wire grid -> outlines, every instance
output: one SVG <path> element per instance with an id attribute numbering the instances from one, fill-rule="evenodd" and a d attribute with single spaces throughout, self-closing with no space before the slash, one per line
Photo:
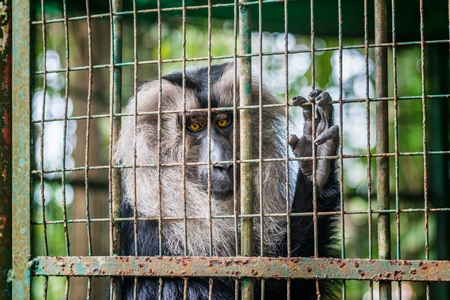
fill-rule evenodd
<path id="1" fill-rule="evenodd" d="M 120 218 L 120 168 L 131 168 L 136 175 L 136 168 L 147 167 L 156 168 L 158 175 L 163 168 L 181 167 L 183 175 L 182 186 L 184 202 L 185 256 L 189 255 L 187 248 L 187 223 L 190 218 L 186 211 L 186 168 L 206 163 L 190 162 L 184 157 L 181 164 L 164 164 L 159 160 L 151 165 L 137 165 L 135 148 L 134 163 L 128 166 L 113 165 L 113 148 L 120 126 L 120 118 L 132 117 L 136 128 L 138 115 L 150 115 L 156 112 L 139 113 L 136 106 L 133 114 L 121 113 L 122 75 L 127 68 L 132 68 L 132 94 L 137 95 L 139 70 L 148 66 L 156 67 L 161 96 L 163 69 L 166 64 L 180 63 L 184 79 L 189 62 L 206 62 L 209 70 L 214 62 L 248 60 L 252 57 L 259 60 L 258 76 L 264 83 L 263 57 L 282 56 L 285 72 L 284 103 L 288 103 L 290 55 L 311 53 L 311 87 L 315 88 L 318 55 L 323 52 L 338 51 L 339 94 L 335 101 L 340 143 L 344 145 L 345 105 L 364 104 L 366 113 L 367 146 L 364 153 L 348 153 L 340 146 L 337 156 L 324 158 L 339 160 L 340 212 L 318 212 L 315 208 L 312 214 L 315 227 L 315 252 L 317 258 L 317 218 L 322 214 L 334 214 L 339 217 L 341 255 L 340 259 L 327 261 L 314 258 L 292 258 L 267 260 L 264 256 L 264 239 L 260 239 L 261 257 L 248 259 L 248 266 L 238 270 L 244 275 L 234 275 L 238 284 L 242 278 L 258 277 L 248 272 L 271 262 L 277 271 L 284 266 L 290 266 L 290 272 L 280 276 L 289 282 L 290 278 L 302 277 L 312 279 L 350 279 L 342 281 L 342 298 L 350 298 L 347 287 L 353 280 L 369 279 L 369 296 L 375 297 L 377 285 L 385 297 L 391 297 L 391 280 L 431 281 L 450 280 L 445 274 L 448 262 L 430 261 L 430 214 L 450 211 L 450 207 L 430 207 L 427 157 L 450 155 L 448 148 L 431 151 L 427 144 L 427 102 L 442 98 L 448 99 L 449 94 L 429 94 L 426 89 L 426 46 L 432 44 L 449 44 L 449 39 L 426 41 L 424 34 L 423 0 L 419 2 L 421 32 L 420 41 L 396 42 L 395 29 L 396 6 L 393 0 L 390 13 L 392 20 L 392 41 L 370 42 L 369 34 L 368 3 L 364 0 L 364 43 L 345 47 L 342 29 L 343 20 L 341 2 L 337 1 L 339 20 L 338 46 L 332 47 L 316 47 L 315 24 L 315 2 L 311 0 L 310 5 L 311 32 L 309 49 L 293 50 L 289 48 L 288 1 L 283 4 L 285 49 L 281 51 L 264 51 L 261 42 L 257 51 L 250 54 L 238 52 L 238 24 L 239 4 L 225 3 L 189 6 L 183 1 L 179 7 L 165 8 L 159 1 L 156 9 L 138 10 L 134 1 L 132 11 L 123 11 L 121 1 L 111 1 L 109 13 L 90 14 L 90 4 L 86 0 L 86 16 L 70 16 L 64 0 L 62 4 L 62 16 L 47 15 L 45 3 L 41 2 L 41 16 L 31 23 L 32 30 L 40 32 L 41 53 L 48 53 L 48 32 L 51 26 L 58 26 L 64 37 L 62 67 L 48 69 L 48 55 L 42 55 L 42 66 L 33 73 L 36 88 L 40 86 L 43 92 L 41 102 L 33 103 L 32 125 L 34 129 L 35 147 L 36 164 L 32 171 L 36 198 L 43 203 L 34 207 L 40 211 L 32 220 L 35 243 L 43 249 L 35 249 L 33 274 L 43 276 L 43 282 L 33 281 L 39 298 L 52 298 L 51 287 L 63 284 L 64 298 L 80 297 L 74 292 L 83 286 L 85 298 L 97 298 L 95 287 L 109 285 L 111 296 L 120 297 L 120 275 L 146 275 L 167 277 L 167 269 L 171 270 L 170 276 L 183 276 L 187 292 L 190 274 L 177 271 L 175 262 L 163 256 L 158 264 L 151 259 L 134 258 L 118 260 L 113 256 L 120 255 L 120 223 L 131 219 Z M 401 157 L 423 157 L 423 207 L 402 207 L 399 174 Z M 399 104 L 421 100 L 422 122 L 422 151 L 401 151 L 399 145 Z M 400 96 L 398 92 L 398 48 L 420 45 L 420 66 L 421 94 L 416 96 Z M 425 232 L 424 261 L 404 262 L 400 246 L 401 218 L 410 214 L 422 214 Z M 346 172 L 345 161 L 358 159 L 367 161 L 367 209 L 349 209 L 347 202 L 344 180 Z M 394 162 L 395 207 L 388 206 L 373 208 L 373 161 L 382 159 Z M 373 103 L 392 107 L 394 119 L 394 151 L 387 150 L 375 153 L 371 142 Z M 233 53 L 228 55 L 212 55 L 212 11 L 224 7 L 233 7 Z M 361 50 L 364 54 L 365 98 L 349 98 L 344 97 L 344 53 L 348 50 Z M 381 84 L 386 91 L 376 96 L 371 95 L 370 63 L 373 49 L 391 49 L 392 63 L 393 93 L 389 97 L 387 78 Z M 188 11 L 207 10 L 207 56 L 187 57 L 187 37 Z M 346 245 L 348 217 L 366 215 L 368 230 L 368 257 L 350 259 Z M 157 14 L 157 59 L 141 60 L 138 56 L 138 15 Z M 181 12 L 181 58 L 163 59 L 162 38 L 164 13 Z M 109 44 L 109 63 L 94 63 L 93 21 L 109 19 L 110 33 Z M 70 34 L 70 24 L 86 22 L 88 61 L 85 65 L 73 65 Z M 83 161 L 68 166 L 67 136 L 71 124 L 86 124 Z M 46 166 L 46 129 L 56 123 L 62 126 L 62 158 L 59 166 Z M 87 73 L 87 81 L 85 114 L 70 114 L 72 73 Z M 107 159 L 101 164 L 93 163 L 92 134 L 95 122 L 109 124 Z M 93 113 L 95 77 L 97 69 L 109 73 L 108 112 Z M 239 225 L 242 219 L 259 220 L 262 232 L 264 217 L 272 216 L 285 217 L 289 236 L 290 218 L 297 216 L 287 210 L 285 214 L 269 215 L 261 211 L 257 214 L 240 212 L 235 193 L 233 215 L 221 217 L 234 219 L 236 244 L 239 244 Z M 286 162 L 286 199 L 290 199 L 288 163 L 297 160 L 287 156 L 283 158 L 263 158 L 261 152 L 258 158 L 239 159 L 236 155 L 238 142 L 238 128 L 233 128 L 233 162 L 244 164 L 258 164 L 260 170 L 265 162 Z M 63 74 L 65 84 L 62 90 L 62 114 L 49 114 L 50 104 L 54 105 L 48 84 L 54 74 Z M 286 115 L 285 131 L 290 132 L 288 116 L 292 109 L 287 104 L 271 105 L 243 105 L 234 100 L 233 119 L 237 119 L 239 111 L 257 111 L 261 122 L 263 109 L 283 108 Z M 211 278 L 230 275 L 213 268 L 204 270 L 200 268 L 209 258 L 192 258 L 184 260 L 198 275 Z M 124 60 L 122 49 L 131 46 L 124 43 L 123 19 L 133 18 L 133 53 L 131 61 Z M 60 210 L 56 216 L 45 204 L 49 197 L 46 193 L 49 183 L 60 185 Z M 384 244 L 384 248 L 376 250 L 390 234 L 391 227 L 395 227 L 395 260 L 390 267 L 382 261 L 391 257 L 380 257 L 380 251 L 391 253 L 390 243 Z M 388 229 L 386 235 L 374 234 L 377 220 L 379 215 L 395 216 L 395 225 L 386 225 Z M 133 218 L 135 239 L 138 235 L 137 220 L 157 220 L 159 225 L 159 240 L 162 241 L 162 224 L 168 219 L 161 214 L 156 218 L 139 218 L 136 209 Z M 258 37 L 263 40 L 263 22 L 262 11 L 267 1 L 249 2 L 253 10 L 258 10 Z M 184 128 L 186 124 L 186 114 L 197 110 L 162 111 L 160 102 L 156 113 L 159 125 L 163 114 L 181 114 Z M 83 197 L 75 197 L 71 205 L 67 203 L 69 186 L 77 184 L 84 189 Z M 86 249 L 74 253 L 73 247 L 78 244 L 77 234 L 82 228 L 86 233 Z M 92 207 L 93 195 L 108 209 L 105 215 L 100 213 L 93 217 Z M 106 176 L 109 182 L 98 183 L 99 188 L 109 192 L 91 193 L 97 183 L 92 174 Z M 387 189 L 387 196 L 393 195 L 389 192 L 390 178 L 386 170 L 381 170 L 386 179 L 383 187 L 376 189 Z M 76 203 L 84 205 L 84 217 L 71 211 Z M 56 234 L 63 240 L 61 249 L 51 248 Z M 405 294 L 400 281 L 396 292 L 399 299 Z M 264 138 L 260 128 L 257 148 L 261 148 Z M 239 184 L 236 179 L 238 171 L 234 166 L 234 191 Z M 424 296 L 430 298 L 430 285 L 427 281 Z M 107 231 L 107 250 L 100 238 Z M 156 140 L 161 151 L 161 126 Z M 209 106 L 206 111 L 209 118 L 216 110 Z M 307 272 L 295 269 L 299 260 Z M 387 75 L 387 56 L 381 59 Z M 215 163 L 210 156 L 206 164 L 208 168 Z M 213 258 L 228 263 L 233 258 Z M 425 271 L 432 267 L 437 270 L 436 275 Z M 261 207 L 265 196 L 261 193 L 258 201 Z M 207 235 L 212 239 L 212 220 Z M 185 147 L 186 139 L 184 132 L 180 143 Z M 103 276 L 111 276 L 109 283 L 104 283 Z M 314 152 L 312 160 L 314 167 L 318 158 Z M 211 191 L 208 186 L 209 205 L 211 209 Z M 387 129 L 380 133 L 385 139 L 388 134 Z M 87 276 L 86 280 L 73 278 L 73 276 Z M 133 269 L 133 262 L 143 267 Z M 183 82 L 183 99 L 187 89 Z M 243 254 L 237 246 L 236 255 Z M 210 122 L 206 128 L 210 137 Z M 104 265 L 105 259 L 114 265 Z M 210 279 L 210 286 L 214 287 L 214 279 Z M 96 234 L 93 226 L 101 228 Z M 76 270 L 69 265 L 81 266 Z M 384 34 L 386 39 L 388 33 L 386 26 Z M 210 242 L 210 255 L 214 255 Z M 160 255 L 164 254 L 160 243 Z M 264 183 L 259 180 L 260 190 Z M 156 183 L 161 185 L 159 175 Z M 323 267 L 325 261 L 330 269 Z M 236 298 L 241 293 L 236 289 Z M 208 171 L 208 183 L 211 175 Z"/>

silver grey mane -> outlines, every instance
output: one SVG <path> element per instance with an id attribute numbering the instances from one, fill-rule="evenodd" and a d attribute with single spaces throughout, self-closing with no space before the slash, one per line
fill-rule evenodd
<path id="1" fill-rule="evenodd" d="M 160 101 L 160 109 L 163 113 L 160 118 L 160 145 L 158 141 L 158 111 L 160 80 L 155 80 L 144 83 L 137 93 L 137 106 L 135 102 L 135 97 L 131 97 L 125 112 L 133 115 L 136 107 L 138 113 L 147 113 L 138 117 L 136 128 L 134 116 L 123 117 L 119 140 L 115 146 L 115 163 L 125 166 L 122 170 L 123 200 L 136 207 L 140 217 L 162 217 L 163 243 L 174 255 L 217 256 L 236 256 L 236 233 L 239 233 L 239 216 L 235 217 L 235 208 L 239 211 L 239 190 L 228 200 L 209 199 L 208 194 L 191 173 L 188 167 L 183 167 L 183 161 L 196 162 L 196 149 L 189 136 L 185 135 L 185 149 L 183 149 L 183 129 L 179 124 L 179 114 L 172 111 L 183 111 L 183 88 L 161 79 L 162 95 Z M 289 189 L 290 199 L 286 200 L 286 159 L 263 163 L 261 172 L 258 163 L 254 164 L 255 207 L 254 214 L 261 214 L 260 201 L 261 195 L 263 209 L 262 214 L 286 214 L 286 205 L 291 202 L 294 192 L 297 170 L 297 163 L 289 162 Z M 259 158 L 259 125 L 262 125 L 262 159 L 275 158 L 284 158 L 291 155 L 286 145 L 286 117 L 283 108 L 263 108 L 263 124 L 259 124 L 258 109 L 253 110 L 254 142 L 254 159 Z M 261 231 L 265 254 L 270 253 L 282 239 L 286 230 L 286 217 L 282 216 L 264 217 L 264 229 L 260 230 L 260 217 L 254 218 L 255 254 L 260 253 Z M 238 94 L 233 98 L 234 68 L 231 64 L 226 67 L 223 76 L 212 85 L 220 106 L 233 107 L 233 99 L 238 99 Z M 200 108 L 193 92 L 185 88 L 186 109 Z M 262 93 L 263 104 L 275 104 L 279 101 L 264 87 Z M 254 105 L 259 103 L 258 81 L 254 80 L 253 99 Z M 237 135 L 235 151 L 239 151 L 239 139 Z M 238 136 L 238 120 L 234 120 L 234 125 Z M 260 188 L 260 174 L 262 178 L 262 194 Z M 157 164 L 161 165 L 158 172 Z M 136 148 L 136 160 L 134 156 Z"/>

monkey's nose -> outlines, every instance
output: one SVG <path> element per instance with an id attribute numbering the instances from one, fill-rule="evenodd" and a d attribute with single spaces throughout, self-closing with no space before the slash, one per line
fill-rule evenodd
<path id="1" fill-rule="evenodd" d="M 216 168 L 218 170 L 222 170 L 228 172 L 229 172 L 230 168 L 232 171 L 232 166 L 234 166 L 230 163 L 218 163 L 220 164 L 215 164 L 214 163 L 213 168 Z"/>
<path id="2" fill-rule="evenodd" d="M 233 177 L 233 164 L 229 163 L 219 163 L 221 164 L 217 164 L 213 165 L 213 168 L 217 171 L 226 172 L 230 179 L 234 178 Z"/>

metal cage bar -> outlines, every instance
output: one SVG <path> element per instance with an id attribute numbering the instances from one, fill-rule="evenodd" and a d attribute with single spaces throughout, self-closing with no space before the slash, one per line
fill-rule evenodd
<path id="1" fill-rule="evenodd" d="M 252 140 L 252 112 L 246 107 L 252 104 L 252 81 L 251 58 L 246 55 L 251 53 L 251 7 L 246 4 L 247 1 L 239 1 L 239 30 L 240 38 L 239 42 L 241 58 L 240 59 L 239 74 L 240 82 L 239 84 L 240 98 L 239 104 L 241 108 L 239 112 L 240 124 L 240 158 L 243 160 L 252 159 L 252 153 L 253 149 Z M 249 214 L 253 214 L 253 167 L 251 163 L 241 163 L 240 175 L 241 205 L 240 213 L 245 215 Z M 241 220 L 241 256 L 253 256 L 253 218 L 243 217 Z M 241 287 L 242 299 L 249 300 L 254 298 L 253 279 L 244 278 L 241 282 Z"/>
<path id="2" fill-rule="evenodd" d="M 389 158 L 384 156 L 376 158 L 377 170 L 377 209 L 384 210 L 390 208 L 389 189 Z M 389 152 L 388 109 L 389 102 L 378 102 L 376 111 L 377 121 L 376 149 L 378 154 Z M 375 48 L 376 82 L 375 80 L 377 97 L 386 97 L 388 93 L 387 68 L 387 47 L 379 47 Z M 391 259 L 390 218 L 390 213 L 380 213 L 378 216 L 378 256 L 382 259 Z M 387 42 L 387 0 L 376 0 L 374 4 L 375 6 L 375 44 L 379 44 Z M 391 282 L 380 281 L 379 299 L 391 299 Z"/>
<path id="3" fill-rule="evenodd" d="M 120 117 L 116 114 L 121 111 L 122 77 L 121 67 L 116 65 L 122 61 L 122 17 L 117 13 L 122 11 L 122 0 L 112 0 L 110 3 L 110 56 L 110 120 L 110 138 L 109 161 L 109 181 L 110 189 L 109 193 L 110 227 L 110 255 L 119 255 L 121 252 L 121 244 L 120 239 L 121 225 L 117 220 L 120 216 L 121 182 L 120 170 L 115 168 L 113 162 L 113 146 L 118 139 L 120 128 Z M 117 277 L 112 277 L 110 282 L 111 288 L 111 294 L 113 299 L 121 299 L 121 279 Z"/>
<path id="4" fill-rule="evenodd" d="M 335 279 L 386 281 L 450 281 L 448 270 L 450 266 L 450 261 L 420 260 L 351 259 L 311 258 L 237 257 L 178 257 L 174 256 L 152 257 L 129 257 L 125 256 L 113 257 L 109 256 L 85 257 L 74 257 L 36 257 L 33 261 L 33 275 L 82 276 L 109 276 L 113 275 L 128 276 L 193 277 L 231 277 L 239 279 L 244 278 L 276 278 L 283 279 L 296 278 L 337 280 Z"/>
<path id="5" fill-rule="evenodd" d="M 16 137 L 12 141 L 12 163 L 14 167 L 12 175 L 12 218 L 13 222 L 12 235 L 14 237 L 12 247 L 13 256 L 12 293 L 14 299 L 30 299 L 30 278 L 29 260 L 31 256 L 30 222 L 31 218 L 30 212 L 31 200 L 30 194 L 31 188 L 30 176 L 31 172 L 30 142 L 31 138 L 30 129 L 30 113 L 31 109 L 30 100 L 30 72 L 31 68 L 30 49 L 30 3 L 26 1 L 15 0 L 11 2 L 14 8 L 12 15 L 12 29 L 13 39 L 12 50 L 14 54 L 12 60 L 13 71 L 12 82 L 13 89 L 12 94 L 13 113 L 12 118 L 12 134 Z"/>
<path id="6" fill-rule="evenodd" d="M 12 82 L 9 80 L 2 83 L 0 89 L 0 128 L 3 133 L 0 138 L 0 168 L 4 172 L 0 179 L 0 253 L 3 253 L 0 257 L 0 299 L 11 299 L 11 285 L 8 279 L 8 274 L 12 266 L 12 242 L 13 238 L 12 233 L 12 206 L 11 202 L 12 192 L 12 147 L 11 143 L 12 139 L 11 132 L 12 104 Z M 11 42 L 12 38 L 11 34 L 12 14 L 11 7 L 8 1 L 0 1 L 0 5 L 3 9 L 3 21 L 0 25 L 0 32 L 4 32 L 2 38 L 3 42 L 0 46 L 0 77 L 4 79 L 12 77 L 12 49 Z"/>

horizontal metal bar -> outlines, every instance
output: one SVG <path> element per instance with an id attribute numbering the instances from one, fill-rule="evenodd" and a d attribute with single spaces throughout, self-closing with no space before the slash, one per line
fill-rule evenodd
<path id="1" fill-rule="evenodd" d="M 287 278 L 326 279 L 409 281 L 450 281 L 450 261 L 354 259 L 308 258 L 235 257 L 141 257 L 121 256 L 113 257 L 107 256 L 47 257 L 41 256 L 33 259 L 31 267 L 32 276 L 142 276 L 165 277 L 229 277 L 240 278 L 244 277 L 265 278 Z"/>
<path id="2" fill-rule="evenodd" d="M 164 12 L 178 11 L 189 10 L 196 10 L 214 8 L 233 7 L 236 5 L 233 3 L 216 3 L 218 4 L 204 5 L 193 5 L 181 6 L 169 8 L 162 8 L 146 9 L 136 10 L 136 14 L 147 13 L 158 13 L 159 11 Z M 257 5 L 261 3 L 265 4 L 270 3 L 276 3 L 281 1 L 279 0 L 264 0 L 260 1 L 249 1 L 247 5 Z M 56 19 L 44 20 L 45 24 L 53 23 L 64 22 L 64 18 L 54 18 Z M 87 19 L 87 16 L 77 16 L 73 17 L 67 18 L 67 21 L 74 21 L 83 20 Z M 101 14 L 94 14 L 88 17 L 90 18 L 106 18 L 111 15 L 108 13 Z M 134 11 L 126 11 L 114 12 L 114 15 L 133 15 Z M 31 22 L 32 25 L 42 25 L 43 21 L 41 20 L 36 20 Z"/>
<path id="3" fill-rule="evenodd" d="M 312 49 L 295 49 L 297 50 L 279 51 L 273 51 L 249 54 L 229 55 L 206 57 L 181 58 L 160 60 L 161 62 L 157 60 L 138 61 L 137 65 L 149 65 L 153 64 L 156 65 L 160 63 L 170 63 L 195 62 L 213 60 L 222 60 L 244 57 L 274 56 L 279 55 L 294 54 L 307 53 L 311 53 Z M 328 47 L 324 48 L 314 48 L 313 52 L 317 53 L 329 51 L 337 51 L 341 50 L 339 47 Z M 421 41 L 416 41 L 414 42 L 399 42 L 394 45 L 398 47 L 403 46 L 420 45 Z M 348 46 L 343 46 L 342 50 L 365 49 L 365 45 L 350 45 Z M 379 44 L 372 44 L 368 45 L 369 48 L 384 47 L 393 47 L 393 43 L 381 43 Z M 423 42 L 426 44 L 448 44 L 450 40 L 433 40 Z M 115 64 L 116 67 L 130 67 L 135 65 L 134 60 L 129 62 L 124 62 Z M 73 67 L 69 68 L 69 71 L 85 71 L 91 68 L 90 66 L 80 66 L 78 67 Z M 67 69 L 61 68 L 62 69 L 46 70 L 46 74 L 55 73 L 65 73 Z M 110 68 L 111 64 L 100 64 L 98 65 L 94 65 L 91 67 L 95 69 L 106 68 Z M 32 75 L 41 75 L 44 73 L 43 69 L 32 73 Z M 361 102 L 366 101 L 365 97 Z M 422 99 L 421 95 L 418 99 Z"/>
<path id="4" fill-rule="evenodd" d="M 33 170 L 30 172 L 34 175 L 40 175 L 42 171 L 44 174 L 68 172 L 72 172 L 90 170 L 106 170 L 110 168 L 107 164 L 103 166 L 78 167 L 61 169 L 37 170 Z M 342 159 L 363 158 L 367 158 L 367 153 L 363 153 L 361 154 L 348 154 L 342 155 Z M 398 152 L 397 156 L 424 156 L 424 152 Z M 450 154 L 450 150 L 444 150 L 440 151 L 427 151 L 426 155 L 441 155 Z M 392 157 L 396 156 L 396 153 L 383 153 L 381 154 L 370 154 L 371 158 L 382 157 Z M 315 158 L 308 157 L 290 157 L 289 161 L 304 161 L 313 160 Z M 269 158 L 265 159 L 262 159 L 262 162 L 270 162 L 285 161 L 287 158 Z M 161 164 L 161 167 L 178 167 L 184 165 L 181 163 L 169 163 L 165 164 Z M 144 164 L 142 165 L 136 165 L 135 168 L 156 168 L 157 164 Z M 237 160 L 236 163 L 258 163 L 260 159 L 253 159 L 251 160 Z M 315 159 L 319 160 L 322 159 L 337 159 L 341 156 L 316 156 Z M 205 165 L 208 163 L 202 162 L 189 162 L 184 164 L 187 166 L 194 166 Z M 134 166 L 128 165 L 114 165 L 111 167 L 118 169 L 134 168 Z M 229 161 L 215 161 L 211 164 L 218 164 Z"/>
<path id="5" fill-rule="evenodd" d="M 218 112 L 227 111 L 232 112 L 236 109 L 238 110 L 247 109 L 271 108 L 281 107 L 285 109 L 286 105 L 282 103 L 280 104 L 253 105 L 242 107 L 238 106 L 235 108 L 233 107 L 221 107 L 206 109 L 186 109 L 185 111 L 177 110 L 154 111 L 142 112 L 137 113 L 136 116 L 142 116 L 168 114 L 177 114 L 188 113 L 205 112 L 209 111 L 214 112 Z M 369 98 L 356 98 L 339 101 L 339 100 L 332 101 L 331 103 L 336 104 L 365 103 L 368 101 L 372 102 L 389 101 L 421 100 L 423 96 L 402 96 L 394 98 L 395 97 Z M 40 124 L 50 122 L 73 121 L 104 118 L 110 118 L 111 114 L 97 114 L 99 115 L 83 116 L 76 116 L 64 118 L 57 118 L 37 119 L 30 121 L 35 124 Z M 435 99 L 450 98 L 450 94 L 435 94 L 433 95 L 429 94 L 425 96 L 428 99 Z M 134 114 L 126 113 L 115 113 L 114 117 L 134 117 Z M 287 104 L 291 107 L 295 105 Z"/>
<path id="6" fill-rule="evenodd" d="M 394 214 L 399 213 L 403 214 L 420 213 L 427 211 L 430 213 L 449 212 L 450 208 L 430 208 L 426 209 L 424 208 L 392 209 L 382 210 L 372 209 L 371 214 L 385 213 Z M 367 209 L 364 211 L 357 210 L 353 211 L 333 212 L 324 212 L 292 213 L 289 214 L 290 217 L 307 216 L 311 216 L 315 213 L 317 216 L 334 215 L 368 215 Z M 65 223 L 85 223 L 89 221 L 84 218 L 79 218 L 77 219 L 57 220 L 45 221 L 45 225 L 56 225 Z M 116 218 L 117 221 L 152 221 L 159 220 L 159 217 L 155 216 L 156 217 L 142 217 Z M 210 219 L 231 219 L 236 217 L 235 215 L 212 215 Z M 263 217 L 286 217 L 286 213 L 264 213 Z M 258 218 L 262 216 L 259 214 L 238 214 L 237 217 L 241 218 Z M 89 223 L 109 222 L 110 218 L 90 218 Z M 163 217 L 162 220 L 171 221 L 177 221 L 184 220 L 185 217 Z M 189 220 L 202 219 L 206 218 L 203 216 L 190 216 L 185 218 Z M 32 222 L 32 225 L 43 225 L 43 221 Z"/>

